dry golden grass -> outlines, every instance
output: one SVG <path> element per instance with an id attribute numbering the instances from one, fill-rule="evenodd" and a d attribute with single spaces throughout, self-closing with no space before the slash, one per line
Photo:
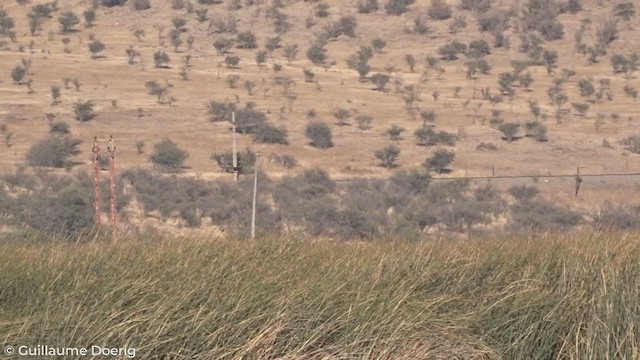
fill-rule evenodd
<path id="1" fill-rule="evenodd" d="M 325 359 L 636 359 L 640 354 L 640 333 L 634 320 L 640 318 L 639 238 L 637 233 L 581 234 L 564 235 L 512 236 L 468 242 L 450 239 L 412 244 L 393 238 L 365 243 L 286 238 L 245 241 L 178 238 L 123 239 L 116 245 L 102 240 L 70 242 L 60 239 L 40 243 L 27 239 L 0 242 L 0 335 L 2 345 L 99 346 L 136 348 L 137 357 L 148 359 L 172 358 Z"/>

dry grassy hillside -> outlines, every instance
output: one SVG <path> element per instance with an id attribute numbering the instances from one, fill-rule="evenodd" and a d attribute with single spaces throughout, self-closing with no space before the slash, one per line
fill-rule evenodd
<path id="1" fill-rule="evenodd" d="M 511 61 L 528 59 L 521 50 L 521 35 L 534 33 L 521 29 L 528 1 L 494 1 L 488 13 L 460 9 L 458 2 L 449 0 L 453 18 L 439 21 L 428 17 L 431 1 L 419 0 L 408 7 L 409 11 L 398 16 L 386 14 L 384 1 L 373 13 L 358 13 L 357 1 L 327 1 L 329 16 L 316 17 L 318 2 L 287 1 L 276 11 L 285 15 L 291 29 L 280 34 L 282 47 L 275 49 L 264 66 L 257 66 L 255 58 L 269 37 L 278 36 L 273 27 L 274 4 L 270 1 L 240 2 L 204 5 L 195 0 L 176 11 L 173 1 L 151 1 L 151 9 L 136 11 L 131 1 L 123 6 L 97 7 L 95 26 L 85 27 L 82 12 L 92 6 L 92 1 L 61 0 L 51 19 L 43 19 L 37 35 L 31 36 L 27 14 L 40 0 L 21 5 L 12 0 L 2 2 L 2 9 L 15 21 L 15 42 L 0 34 L 0 121 L 12 135 L 10 146 L 0 145 L 0 167 L 7 171 L 22 163 L 31 144 L 47 135 L 49 125 L 44 114 L 51 113 L 70 124 L 73 135 L 84 140 L 77 161 L 89 163 L 93 135 L 106 140 L 111 133 L 116 137 L 122 166 L 146 165 L 154 143 L 168 137 L 190 153 L 184 173 L 216 178 L 222 174 L 210 155 L 230 149 L 231 133 L 228 122 L 212 122 L 206 105 L 210 100 L 245 103 L 253 101 L 273 125 L 286 127 L 290 145 L 255 144 L 249 136 L 239 136 L 240 145 L 266 154 L 289 154 L 297 159 L 299 167 L 289 170 L 265 162 L 266 171 L 276 176 L 318 166 L 328 169 L 336 177 L 386 177 L 391 172 L 380 166 L 373 153 L 391 142 L 386 132 L 394 124 L 406 129 L 399 140 L 392 142 L 401 149 L 397 164 L 402 168 L 418 167 L 438 146 L 419 146 L 413 132 L 422 126 L 419 112 L 431 110 L 436 114 L 435 129 L 457 135 L 452 176 L 491 176 L 493 167 L 497 175 L 573 173 L 578 165 L 584 173 L 631 172 L 640 167 L 640 157 L 626 150 L 619 140 L 638 132 L 639 116 L 635 100 L 624 92 L 624 86 L 640 87 L 637 77 L 613 73 L 610 57 L 616 54 L 630 55 L 639 48 L 636 30 L 640 24 L 636 15 L 627 21 L 613 15 L 615 1 L 582 0 L 583 11 L 560 14 L 557 19 L 564 27 L 563 39 L 541 42 L 542 48 L 558 52 L 557 66 L 549 75 L 544 66 L 528 66 L 533 82 L 528 90 L 514 82 L 515 94 L 496 104 L 482 98 L 481 89 L 489 87 L 492 96 L 499 94 L 499 74 L 512 71 Z M 439 48 L 454 40 L 466 44 L 481 39 L 488 41 L 491 53 L 484 58 L 492 68 L 488 74 L 476 74 L 468 80 L 465 54 L 452 61 L 440 60 Z M 328 69 L 313 64 L 305 55 L 316 34 L 333 21 L 350 14 L 356 17 L 355 37 L 341 35 L 327 42 Z M 541 123 L 549 129 L 546 143 L 525 137 L 511 143 L 501 139 L 502 133 L 490 121 L 496 109 L 503 121 L 522 123 L 519 135 L 525 135 L 524 124 L 534 120 L 528 102 L 537 101 L 541 109 Z M 595 64 L 576 50 L 575 34 L 584 23 L 584 43 L 592 47 L 604 19 L 617 18 L 618 34 Z M 232 48 L 230 54 L 220 56 L 212 45 L 219 38 L 236 39 L 237 33 L 216 33 L 215 20 L 234 18 L 237 32 L 252 31 L 257 37 L 258 49 Z M 331 125 L 335 147 L 323 150 L 311 147 L 304 131 L 311 109 L 317 113 L 316 118 Z M 378 37 L 386 42 L 384 49 L 369 60 L 370 70 L 363 82 L 346 64 L 349 57 Z M 494 48 L 494 35 L 479 31 L 478 18 L 497 12 L 509 15 L 504 34 L 511 46 Z M 591 77 L 597 93 L 600 78 L 610 80 L 610 100 L 581 97 L 578 81 Z M 144 86 L 146 81 L 170 82 L 171 104 L 159 104 Z M 566 99 L 560 107 L 552 104 L 547 93 L 554 80 L 562 77 L 564 68 L 576 73 L 560 85 Z M 82 123 L 74 119 L 73 103 L 79 100 L 95 102 L 95 118 Z M 183 43 L 175 50 L 168 37 L 175 17 L 186 19 Z M 32 62 L 24 81 L 32 80 L 31 87 L 15 84 L 10 75 L 23 58 Z M 61 33 L 59 15 L 71 9 L 82 21 L 68 34 Z M 420 98 L 410 107 L 418 119 L 412 119 L 402 95 L 407 85 L 414 85 Z M 389 73 L 390 79 L 385 92 L 377 91 L 369 78 L 375 73 Z M 154 68 L 153 53 L 162 48 L 171 58 L 167 68 Z M 351 111 L 350 126 L 337 126 L 333 113 L 341 108 Z M 107 47 L 94 60 L 87 46 L 92 35 Z M 289 92 L 295 100 L 288 101 L 281 86 L 273 82 L 276 76 L 293 80 Z M 193 57 L 189 81 L 184 81 L 179 72 L 185 55 Z M 353 119 L 358 115 L 373 116 L 371 129 L 360 130 Z M 284 47 L 297 43 L 300 52 L 290 63 L 285 58 Z M 142 58 L 130 66 L 125 50 L 132 45 Z M 224 64 L 226 55 L 240 57 L 239 67 L 230 69 Z M 416 17 L 424 17 L 428 30 L 424 35 L 415 30 Z M 51 85 L 61 86 L 60 102 L 52 106 Z M 191 9 L 208 8 L 207 21 L 199 22 Z M 63 78 L 80 79 L 80 90 L 64 87 Z M 442 73 L 426 65 L 427 56 L 438 57 Z M 583 115 L 577 114 L 571 103 L 587 103 L 590 109 Z M 319 83 L 305 82 L 303 68 L 313 71 Z M 451 24 L 464 18 L 467 24 L 453 35 L 450 30 Z M 480 151 L 475 148 L 482 142 L 497 145 L 497 151 Z M 230 88 L 227 78 L 234 73 L 241 77 L 236 88 Z M 412 55 L 416 63 L 413 73 L 407 64 L 405 55 Z M 243 86 L 246 81 L 256 82 L 251 96 Z M 146 154 L 139 155 L 135 144 L 144 141 Z M 559 124 L 556 117 L 559 107 L 567 112 Z M 133 35 L 137 29 L 145 32 L 140 41 Z M 274 63 L 283 66 L 277 74 L 273 69 Z M 190 50 L 187 43 L 188 36 L 194 37 Z M 235 3 L 242 5 L 236 10 L 230 10 Z M 307 23 L 312 17 L 314 25 L 309 28 Z"/>

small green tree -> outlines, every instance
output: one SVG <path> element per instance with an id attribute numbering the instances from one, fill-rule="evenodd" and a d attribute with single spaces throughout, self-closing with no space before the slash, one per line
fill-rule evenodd
<path id="1" fill-rule="evenodd" d="M 325 49 L 323 45 L 317 43 L 313 43 L 307 51 L 307 58 L 313 62 L 313 64 L 318 65 L 324 64 L 327 58 L 327 52 L 326 47 Z"/>
<path id="2" fill-rule="evenodd" d="M 453 161 L 455 157 L 455 153 L 452 151 L 444 149 L 437 149 L 431 157 L 427 158 L 424 165 L 428 170 L 432 170 L 439 174 L 447 168 Z"/>
<path id="3" fill-rule="evenodd" d="M 595 93 L 595 88 L 591 80 L 589 79 L 580 79 L 578 83 L 580 89 L 580 93 L 582 97 L 588 97 L 586 98 L 593 96 Z"/>
<path id="4" fill-rule="evenodd" d="M 154 152 L 150 155 L 150 159 L 153 164 L 160 167 L 163 171 L 174 172 L 179 170 L 188 156 L 187 152 L 181 149 L 172 141 L 168 139 L 164 139 L 154 145 Z"/>
<path id="5" fill-rule="evenodd" d="M 508 142 L 512 142 L 516 135 L 520 127 L 519 123 L 508 122 L 500 125 L 498 129 L 500 131 L 504 134 L 505 138 Z"/>
<path id="6" fill-rule="evenodd" d="M 439 52 L 442 57 L 444 61 L 450 61 L 458 59 L 459 54 L 466 52 L 466 45 L 462 43 L 457 41 L 453 41 L 439 48 Z"/>
<path id="7" fill-rule="evenodd" d="M 349 117 L 350 119 L 351 113 L 348 109 L 339 108 L 333 113 L 334 117 L 338 120 L 337 126 L 345 126 L 349 125 L 348 121 Z"/>
<path id="8" fill-rule="evenodd" d="M 253 49 L 257 47 L 257 39 L 254 33 L 250 31 L 244 31 L 246 32 L 242 32 L 237 35 L 237 47 L 243 49 Z"/>
<path id="9" fill-rule="evenodd" d="M 240 58 L 237 56 L 226 56 L 225 60 L 225 64 L 226 64 L 228 68 L 236 68 L 238 65 L 240 61 Z"/>
<path id="10" fill-rule="evenodd" d="M 405 130 L 405 129 L 396 125 L 391 126 L 386 132 L 389 136 L 392 141 L 396 141 L 401 139 L 401 135 Z"/>
<path id="11" fill-rule="evenodd" d="M 57 121 L 49 124 L 49 132 L 51 135 L 58 136 L 65 136 L 70 134 L 70 127 L 67 122 L 61 121 Z"/>
<path id="12" fill-rule="evenodd" d="M 284 51 L 285 57 L 286 58 L 289 65 L 291 65 L 292 61 L 294 61 L 299 51 L 298 46 L 297 44 L 292 44 L 284 47 Z"/>
<path id="13" fill-rule="evenodd" d="M 635 16 L 635 7 L 633 2 L 625 2 L 623 3 L 619 3 L 615 5 L 614 10 L 614 15 L 620 17 L 625 21 L 628 21 Z"/>
<path id="14" fill-rule="evenodd" d="M 371 81 L 375 84 L 377 92 L 378 91 L 384 92 L 385 87 L 387 83 L 388 83 L 390 79 L 388 75 L 380 73 L 376 73 L 370 77 Z"/>
<path id="15" fill-rule="evenodd" d="M 370 128 L 373 121 L 372 117 L 368 115 L 357 115 L 355 119 L 359 129 L 364 130 L 366 130 Z"/>
<path id="16" fill-rule="evenodd" d="M 387 43 L 386 41 L 380 38 L 377 38 L 371 41 L 371 45 L 374 51 L 379 54 L 383 52 L 382 51 L 385 47 Z"/>
<path id="17" fill-rule="evenodd" d="M 90 8 L 84 11 L 83 14 L 85 21 L 85 27 L 93 27 L 96 19 L 96 14 L 95 10 Z"/>
<path id="18" fill-rule="evenodd" d="M 544 50 L 543 56 L 544 64 L 548 74 L 550 75 L 554 73 L 554 70 L 557 66 L 558 55 L 557 51 L 553 50 Z"/>
<path id="19" fill-rule="evenodd" d="M 26 155 L 27 163 L 31 166 L 35 166 L 61 168 L 69 168 L 73 164 L 69 159 L 69 157 L 79 154 L 80 152 L 77 148 L 82 141 L 78 139 L 73 139 L 66 136 L 50 136 L 37 142 L 30 147 Z"/>
<path id="20" fill-rule="evenodd" d="M 74 103 L 73 108 L 76 120 L 83 122 L 88 121 L 94 118 L 95 114 L 93 109 L 95 105 L 92 101 L 85 101 L 79 100 Z"/>
<path id="21" fill-rule="evenodd" d="M 256 53 L 255 61 L 258 66 L 261 66 L 265 64 L 267 59 L 268 53 L 266 50 L 261 50 Z"/>
<path id="22" fill-rule="evenodd" d="M 59 99 L 61 95 L 61 90 L 60 86 L 54 85 L 51 86 L 52 105 L 55 105 L 59 103 Z"/>
<path id="23" fill-rule="evenodd" d="M 332 139 L 332 135 L 330 127 L 326 124 L 321 122 L 310 122 L 307 126 L 305 130 L 305 134 L 311 141 L 311 145 L 318 148 L 322 149 L 326 149 L 334 146 Z"/>
<path id="24" fill-rule="evenodd" d="M 156 68 L 164 68 L 168 67 L 168 63 L 170 62 L 170 58 L 169 57 L 164 51 L 159 50 L 155 52 L 154 53 L 153 57 L 154 63 Z"/>
<path id="25" fill-rule="evenodd" d="M 375 151 L 375 157 L 381 162 L 381 166 L 389 169 L 397 166 L 396 161 L 401 151 L 399 148 L 394 145 L 389 145 L 382 149 Z"/>
<path id="26" fill-rule="evenodd" d="M 219 55 L 223 55 L 227 53 L 232 46 L 233 46 L 234 40 L 230 39 L 223 38 L 219 38 L 214 41 L 213 45 Z"/>
<path id="27" fill-rule="evenodd" d="M 157 99 L 158 103 L 162 103 L 164 99 L 168 93 L 168 88 L 165 86 L 160 85 L 157 81 L 151 80 L 145 82 L 145 86 L 147 89 L 150 95 L 151 95 L 157 96 Z"/>
<path id="28" fill-rule="evenodd" d="M 11 72 L 11 76 L 13 80 L 16 84 L 20 84 L 26 75 L 26 70 L 24 67 L 20 66 L 16 66 Z"/>
<path id="29" fill-rule="evenodd" d="M 60 17 L 59 16 L 58 21 L 61 25 L 61 29 L 62 33 L 68 33 L 72 30 L 74 26 L 80 23 L 80 19 L 71 11 L 67 11 L 67 12 L 62 13 Z"/>
<path id="30" fill-rule="evenodd" d="M 92 54 L 91 58 L 97 58 L 99 53 L 105 50 L 105 45 L 99 40 L 95 40 L 94 38 L 88 45 L 89 49 Z"/>
<path id="31" fill-rule="evenodd" d="M 285 127 L 277 127 L 266 123 L 257 127 L 253 135 L 255 142 L 259 143 L 276 144 L 289 145 L 288 137 L 288 133 Z"/>

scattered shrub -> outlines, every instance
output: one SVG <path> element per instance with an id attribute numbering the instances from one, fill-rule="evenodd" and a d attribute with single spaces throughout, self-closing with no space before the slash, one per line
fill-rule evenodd
<path id="1" fill-rule="evenodd" d="M 428 170 L 432 170 L 439 174 L 443 172 L 453 161 L 455 157 L 455 153 L 452 151 L 444 149 L 437 149 L 431 157 L 427 158 L 424 165 Z"/>
<path id="2" fill-rule="evenodd" d="M 99 53 L 105 50 L 105 46 L 101 41 L 97 40 L 92 40 L 88 45 L 90 51 L 92 55 L 92 58 L 96 58 L 98 53 Z"/>
<path id="3" fill-rule="evenodd" d="M 70 168 L 74 163 L 68 159 L 72 156 L 78 155 L 80 152 L 77 148 L 82 141 L 80 140 L 67 137 L 50 136 L 33 144 L 29 149 L 26 156 L 27 162 L 30 166 L 50 167 L 59 168 Z"/>
<path id="4" fill-rule="evenodd" d="M 397 158 L 400 154 L 401 150 L 394 145 L 389 145 L 384 148 L 375 151 L 375 157 L 381 162 L 381 166 L 388 168 L 393 168 L 397 166 L 396 163 Z"/>
<path id="5" fill-rule="evenodd" d="M 439 53 L 442 57 L 442 59 L 446 61 L 450 61 L 458 59 L 459 54 L 466 52 L 466 45 L 457 41 L 453 41 L 439 48 Z"/>
<path id="6" fill-rule="evenodd" d="M 398 16 L 408 11 L 409 11 L 409 5 L 413 4 L 414 0 L 388 0 L 385 5 L 385 10 L 386 14 L 391 15 L 396 15 Z"/>
<path id="7" fill-rule="evenodd" d="M 327 58 L 327 52 L 326 48 L 322 45 L 318 43 L 313 43 L 309 48 L 306 53 L 307 57 L 313 64 L 317 65 L 324 64 Z"/>
<path id="8" fill-rule="evenodd" d="M 358 0 L 357 6 L 359 14 L 360 13 L 371 13 L 376 11 L 379 9 L 379 5 L 377 0 Z"/>
<path id="9" fill-rule="evenodd" d="M 272 125 L 268 124 L 263 124 L 258 126 L 253 134 L 254 140 L 258 143 L 279 144 L 288 145 L 288 133 L 285 127 L 276 127 Z"/>
<path id="10" fill-rule="evenodd" d="M 452 13 L 451 8 L 444 0 L 431 0 L 431 5 L 428 10 L 428 14 L 431 19 L 438 20 L 445 20 L 451 18 Z"/>
<path id="11" fill-rule="evenodd" d="M 621 144 L 625 146 L 627 150 L 635 154 L 640 154 L 640 134 L 636 134 L 638 135 L 634 135 L 627 137 L 621 141 Z"/>
<path id="12" fill-rule="evenodd" d="M 498 130 L 502 132 L 504 135 L 504 140 L 505 138 L 508 142 L 512 142 L 516 136 L 520 127 L 520 123 L 507 122 L 502 124 L 498 127 Z"/>
<path id="13" fill-rule="evenodd" d="M 318 148 L 323 149 L 329 148 L 334 146 L 332 139 L 332 135 L 330 127 L 326 124 L 321 122 L 312 122 L 307 125 L 305 130 L 305 134 L 311 141 L 311 145 Z"/>
<path id="14" fill-rule="evenodd" d="M 91 101 L 85 101 L 79 100 L 74 103 L 73 108 L 76 120 L 83 122 L 91 120 L 95 117 L 94 108 L 95 104 Z"/>
<path id="15" fill-rule="evenodd" d="M 153 164 L 160 167 L 164 171 L 174 172 L 179 170 L 188 156 L 187 152 L 181 149 L 172 141 L 168 139 L 164 139 L 154 145 L 154 152 L 150 155 L 150 159 Z"/>
<path id="16" fill-rule="evenodd" d="M 511 220 L 509 226 L 510 230 L 539 232 L 549 230 L 570 230 L 582 220 L 582 216 L 575 212 L 553 204 L 537 200 L 536 201 L 522 202 L 511 206 Z"/>
<path id="17" fill-rule="evenodd" d="M 62 33 L 68 33 L 72 30 L 74 26 L 80 23 L 80 19 L 71 11 L 67 11 L 67 12 L 62 13 L 58 19 L 58 20 L 61 25 L 61 29 Z"/>
<path id="18" fill-rule="evenodd" d="M 600 230 L 631 230 L 640 228 L 640 206 L 628 206 L 618 205 L 607 202 L 598 212 L 594 217 L 593 224 Z"/>
<path id="19" fill-rule="evenodd" d="M 134 9 L 139 11 L 144 10 L 151 8 L 151 5 L 149 0 L 133 0 L 132 2 Z"/>

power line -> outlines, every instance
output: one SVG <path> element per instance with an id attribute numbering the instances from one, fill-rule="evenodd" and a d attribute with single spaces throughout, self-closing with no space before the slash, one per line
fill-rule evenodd
<path id="1" fill-rule="evenodd" d="M 531 174 L 529 175 L 513 175 L 491 176 L 476 176 L 454 177 L 438 177 L 430 179 L 433 181 L 469 180 L 492 180 L 509 179 L 550 178 L 570 178 L 575 179 L 576 174 L 540 175 L 535 175 Z M 580 176 L 584 178 L 593 177 L 617 177 L 640 176 L 640 173 L 600 173 L 596 174 L 580 174 Z M 343 178 L 341 179 L 333 179 L 337 182 L 350 182 L 369 181 L 373 182 L 377 181 L 382 182 L 387 182 L 391 181 L 391 178 Z"/>

